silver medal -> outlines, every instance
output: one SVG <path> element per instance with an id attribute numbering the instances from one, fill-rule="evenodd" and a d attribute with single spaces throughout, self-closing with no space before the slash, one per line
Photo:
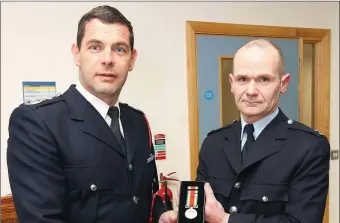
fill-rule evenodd
<path id="1" fill-rule="evenodd" d="M 191 208 L 189 209 L 185 212 L 185 216 L 189 219 L 193 219 L 196 218 L 197 214 L 197 211 L 195 209 Z"/>

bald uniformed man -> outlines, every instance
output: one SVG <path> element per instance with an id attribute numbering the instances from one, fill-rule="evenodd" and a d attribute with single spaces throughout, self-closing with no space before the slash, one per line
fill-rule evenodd
<path id="1" fill-rule="evenodd" d="M 203 180 L 209 182 L 205 186 L 207 200 L 205 212 L 207 222 L 252 223 L 321 223 L 323 218 L 328 190 L 329 175 L 330 146 L 326 137 L 313 129 L 297 121 L 289 119 L 278 106 L 280 94 L 286 92 L 291 74 L 284 73 L 284 65 L 281 50 L 269 41 L 260 39 L 248 42 L 238 50 L 234 58 L 234 71 L 229 78 L 237 107 L 241 115 L 239 120 L 224 127 L 210 132 L 203 142 L 199 157 L 199 165 L 197 171 L 197 180 Z"/>

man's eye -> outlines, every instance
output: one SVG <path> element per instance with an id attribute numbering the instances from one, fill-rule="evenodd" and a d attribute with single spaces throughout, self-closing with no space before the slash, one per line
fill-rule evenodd
<path id="1" fill-rule="evenodd" d="M 238 80 L 238 81 L 243 82 L 247 81 L 248 80 L 244 77 L 240 77 Z"/>
<path id="2" fill-rule="evenodd" d="M 268 82 L 269 80 L 269 78 L 265 77 L 264 77 L 260 80 L 263 82 Z"/>
<path id="3" fill-rule="evenodd" d="M 122 47 L 117 47 L 116 50 L 117 52 L 122 53 L 126 52 L 126 50 Z"/>
<path id="4" fill-rule="evenodd" d="M 90 48 L 92 51 L 98 51 L 99 50 L 99 46 L 97 45 L 91 45 Z"/>

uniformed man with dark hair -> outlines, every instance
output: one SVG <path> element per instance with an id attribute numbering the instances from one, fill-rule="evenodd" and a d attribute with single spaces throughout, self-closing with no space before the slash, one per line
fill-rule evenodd
<path id="1" fill-rule="evenodd" d="M 77 43 L 72 46 L 74 61 L 79 68 L 79 83 L 71 86 L 63 95 L 35 104 L 24 104 L 14 109 L 9 122 L 9 134 L 7 156 L 9 179 L 19 223 L 148 223 L 150 218 L 155 222 L 168 222 L 176 217 L 175 212 L 166 212 L 161 199 L 155 200 L 154 209 L 151 210 L 153 194 L 158 190 L 158 181 L 150 128 L 144 113 L 119 101 L 119 96 L 128 74 L 133 68 L 138 54 L 134 46 L 134 37 L 131 23 L 115 8 L 108 6 L 99 6 L 84 15 L 78 23 Z"/>
<path id="2" fill-rule="evenodd" d="M 321 223 L 323 218 L 328 190 L 329 175 L 330 146 L 326 137 L 313 129 L 299 122 L 289 119 L 278 106 L 280 93 L 284 93 L 288 88 L 290 74 L 284 74 L 282 53 L 276 46 L 267 40 L 258 39 L 249 42 L 239 49 L 234 58 L 234 70 L 230 77 L 231 90 L 235 97 L 236 105 L 240 112 L 241 116 L 239 120 L 224 127 L 210 132 L 203 142 L 199 156 L 199 165 L 197 171 L 197 180 L 203 180 L 209 182 L 205 186 L 206 197 L 205 216 L 209 223 Z"/>

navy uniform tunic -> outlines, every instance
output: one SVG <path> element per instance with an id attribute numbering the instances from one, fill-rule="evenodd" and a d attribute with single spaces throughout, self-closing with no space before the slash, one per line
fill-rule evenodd
<path id="1" fill-rule="evenodd" d="M 267 124 L 258 136 L 252 146 L 246 159 L 241 164 L 241 122 L 237 121 L 220 129 L 210 132 L 203 142 L 199 157 L 199 165 L 197 171 L 197 180 L 203 180 L 210 183 L 217 199 L 222 205 L 227 213 L 231 213 L 229 221 L 231 223 L 321 223 L 323 218 L 328 190 L 329 178 L 330 145 L 326 137 L 318 132 L 298 122 L 288 119 L 280 109 L 278 114 Z"/>
<path id="2" fill-rule="evenodd" d="M 126 153 L 123 153 L 110 128 L 94 107 L 78 92 L 73 84 L 65 93 L 55 98 L 31 105 L 23 104 L 16 108 L 11 115 L 9 125 L 9 133 L 7 158 L 10 184 L 17 214 L 20 222 L 79 223 L 92 223 L 96 222 L 105 223 L 147 223 L 150 215 L 152 194 L 158 190 L 158 180 L 153 147 L 150 140 L 150 133 L 147 122 L 142 112 L 120 102 L 121 120 L 124 130 L 124 136 L 126 140 Z M 155 222 L 159 217 L 160 213 L 155 213 Z"/>

